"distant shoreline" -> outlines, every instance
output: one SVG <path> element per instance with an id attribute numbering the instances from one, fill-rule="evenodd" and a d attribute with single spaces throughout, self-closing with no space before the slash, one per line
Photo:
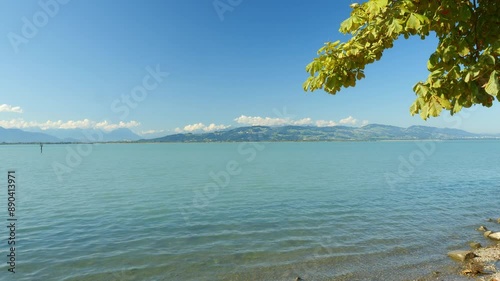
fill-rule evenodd
<path id="1" fill-rule="evenodd" d="M 212 142 L 216 143 L 229 142 L 325 142 L 394 141 L 437 140 L 455 140 L 500 139 L 500 133 L 486 134 L 471 133 L 463 130 L 451 128 L 441 128 L 425 126 L 411 126 L 407 128 L 378 124 L 370 124 L 361 127 L 343 126 L 324 127 L 310 126 L 249 126 L 210 132 L 187 132 L 167 135 L 162 137 L 140 136 L 128 129 L 117 129 L 112 131 L 92 130 L 88 131 L 75 129 L 62 132 L 61 130 L 42 132 L 31 132 L 18 129 L 7 129 L 0 127 L 0 143 L 11 143 L 15 144 L 24 143 L 53 143 L 57 144 L 86 143 L 203 143 Z"/>
<path id="2" fill-rule="evenodd" d="M 119 141 L 99 142 L 12 142 L 14 143 L 6 142 L 0 143 L 0 145 L 39 145 L 42 143 L 45 145 L 54 145 L 77 144 L 185 144 L 208 143 L 246 143 L 250 142 L 273 143 L 313 143 L 354 142 L 404 142 L 427 141 L 477 141 L 500 140 L 500 137 L 493 137 L 489 138 L 483 137 L 485 138 L 467 138 L 445 139 L 384 139 L 366 140 L 350 139 L 328 140 L 261 140 L 215 141 Z"/>

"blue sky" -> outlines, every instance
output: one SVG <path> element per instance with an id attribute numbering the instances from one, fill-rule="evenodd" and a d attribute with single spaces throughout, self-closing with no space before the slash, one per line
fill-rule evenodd
<path id="1" fill-rule="evenodd" d="M 500 118 L 500 110 L 496 103 L 491 109 L 476 107 L 455 117 L 443 116 L 426 121 L 409 114 L 409 108 L 415 97 L 412 88 L 415 83 L 427 77 L 426 61 L 438 42 L 433 38 L 423 41 L 417 38 L 397 41 L 394 48 L 386 51 L 380 61 L 366 68 L 366 79 L 360 81 L 355 88 L 344 89 L 335 96 L 319 91 L 307 93 L 302 90 L 302 83 L 307 77 L 305 67 L 314 57 L 324 42 L 347 38 L 338 32 L 339 24 L 349 16 L 351 0 L 151 0 L 147 1 L 87 0 L 54 0 L 24 1 L 6 0 L 0 2 L 0 34 L 4 35 L 0 43 L 0 126 L 26 128 L 110 128 L 127 127 L 146 136 L 164 135 L 182 131 L 200 132 L 238 126 L 262 124 L 272 125 L 287 124 L 331 125 L 340 124 L 358 126 L 368 123 L 379 123 L 400 126 L 422 125 L 459 128 L 473 132 L 500 133 L 496 120 Z"/>

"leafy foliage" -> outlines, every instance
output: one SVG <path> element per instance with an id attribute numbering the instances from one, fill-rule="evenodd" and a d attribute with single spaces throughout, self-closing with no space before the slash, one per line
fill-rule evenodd
<path id="1" fill-rule="evenodd" d="M 305 68 L 310 75 L 303 85 L 304 90 L 311 91 L 322 89 L 331 94 L 335 94 L 343 88 L 356 86 L 356 81 L 365 77 L 364 70 L 366 65 L 381 59 L 384 50 L 393 47 L 394 41 L 402 36 L 406 38 L 416 35 L 424 39 L 432 33 L 436 35 L 439 40 L 436 50 L 430 57 L 427 66 L 430 73 L 426 81 L 418 82 L 413 88 L 417 98 L 410 108 L 411 115 L 418 114 L 424 119 L 438 116 L 443 109 L 450 111 L 452 115 L 463 108 L 478 104 L 490 107 L 495 99 L 500 100 L 500 0 L 370 0 L 362 4 L 351 4 L 352 10 L 350 17 L 341 24 L 340 32 L 353 35 L 347 42 L 327 42 L 318 52 L 318 56 Z"/>

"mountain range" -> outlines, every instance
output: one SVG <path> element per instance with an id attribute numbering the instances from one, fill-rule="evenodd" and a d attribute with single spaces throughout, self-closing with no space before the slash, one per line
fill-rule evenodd
<path id="1" fill-rule="evenodd" d="M 130 129 L 124 128 L 121 128 L 110 131 L 105 131 L 94 129 L 49 129 L 42 132 L 56 137 L 61 140 L 65 142 L 89 142 L 89 138 L 91 141 L 98 140 L 103 142 L 126 141 L 135 141 L 141 139 L 141 137 L 134 133 Z"/>
<path id="2" fill-rule="evenodd" d="M 93 129 L 54 129 L 42 130 L 38 129 L 31 131 L 26 131 L 18 129 L 8 129 L 0 127 L 0 143 L 36 143 L 40 142 L 47 143 L 72 142 L 98 142 L 135 141 L 139 140 L 141 137 L 134 133 L 130 130 L 125 128 L 116 129 L 111 131 L 105 131 Z"/>
<path id="3" fill-rule="evenodd" d="M 42 142 L 46 143 L 69 142 L 173 142 L 233 142 L 256 141 L 365 141 L 388 140 L 420 140 L 431 139 L 444 140 L 490 138 L 500 138 L 500 135 L 492 135 L 476 134 L 457 129 L 429 127 L 425 126 L 413 126 L 406 128 L 376 124 L 371 124 L 361 127 L 336 126 L 331 127 L 297 126 L 286 126 L 276 127 L 262 126 L 240 127 L 232 129 L 200 134 L 188 133 L 169 135 L 163 137 L 150 139 L 142 139 L 130 130 L 123 128 L 110 131 L 75 129 L 55 129 L 31 131 L 26 131 L 18 129 L 7 129 L 0 127 L 0 143 L 34 143 Z M 88 136 L 94 136 L 91 140 Z"/>
<path id="4" fill-rule="evenodd" d="M 209 133 L 197 134 L 190 133 L 170 135 L 164 137 L 147 140 L 139 140 L 142 142 L 231 142 L 254 141 L 364 141 L 387 140 L 414 140 L 437 139 L 445 140 L 450 139 L 494 138 L 498 136 L 476 134 L 457 129 L 441 128 L 422 126 L 412 126 L 407 128 L 385 125 L 375 124 L 372 124 L 361 127 L 335 126 L 331 127 L 295 126 L 270 127 L 266 126 L 239 127 L 234 129 Z"/>
<path id="5" fill-rule="evenodd" d="M 44 133 L 36 132 L 28 132 L 18 129 L 6 129 L 0 126 L 0 142 L 7 143 L 11 143 L 34 142 L 57 142 L 62 141 L 56 137 Z"/>

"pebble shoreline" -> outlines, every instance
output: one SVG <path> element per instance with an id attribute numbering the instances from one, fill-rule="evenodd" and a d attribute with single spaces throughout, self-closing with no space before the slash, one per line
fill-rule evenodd
<path id="1" fill-rule="evenodd" d="M 483 232 L 483 236 L 488 240 L 484 241 L 492 243 L 484 248 L 479 242 L 474 242 L 468 243 L 472 250 L 466 250 L 452 251 L 448 253 L 449 257 L 462 263 L 461 266 L 460 274 L 471 277 L 479 281 L 500 281 L 500 231 L 493 231 L 482 225 L 476 230 Z M 488 221 L 500 224 L 500 217 L 496 220 L 490 219 Z M 498 225 L 494 228 L 500 228 Z"/>

